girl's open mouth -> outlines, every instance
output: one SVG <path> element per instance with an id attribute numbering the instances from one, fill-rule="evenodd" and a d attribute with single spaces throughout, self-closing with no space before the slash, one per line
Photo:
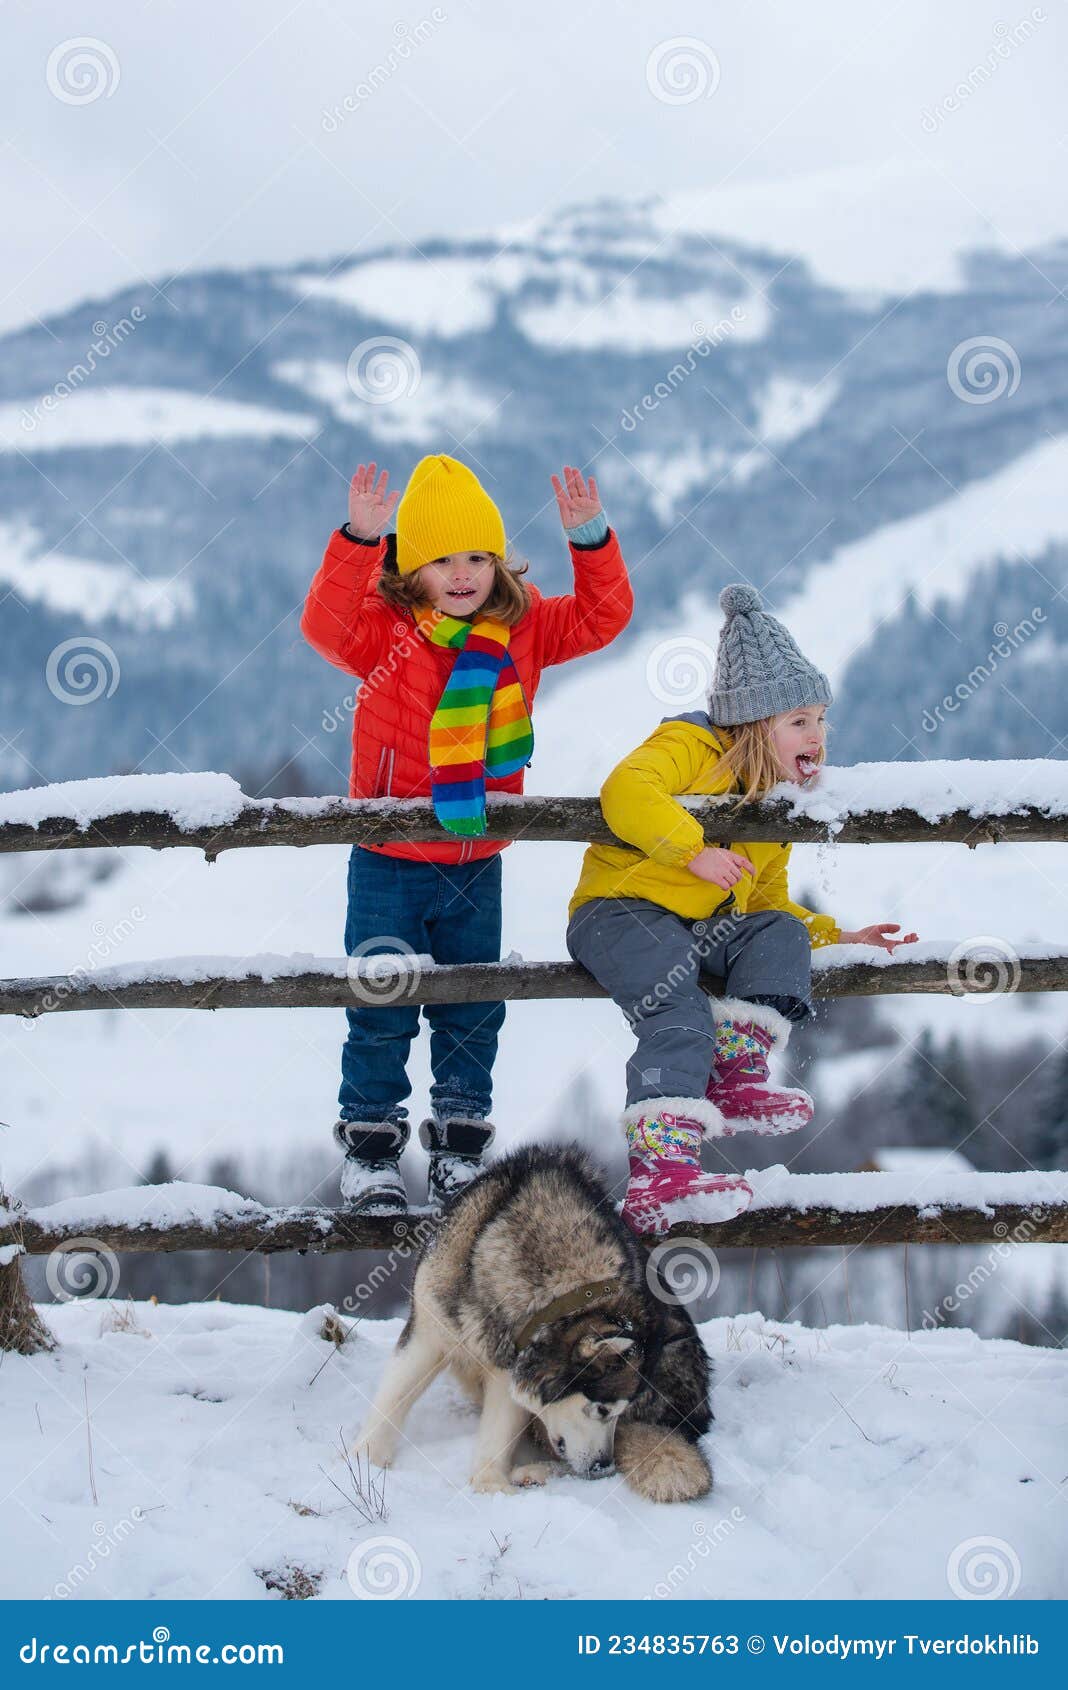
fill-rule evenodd
<path id="1" fill-rule="evenodd" d="M 818 758 L 802 753 L 797 756 L 795 760 L 799 779 L 802 783 L 812 778 L 818 770 L 819 766 Z"/>
<path id="2" fill-rule="evenodd" d="M 455 589 L 449 590 L 448 595 L 451 598 L 461 600 L 468 600 L 475 595 L 475 589 L 470 588 L 464 589 Z"/>

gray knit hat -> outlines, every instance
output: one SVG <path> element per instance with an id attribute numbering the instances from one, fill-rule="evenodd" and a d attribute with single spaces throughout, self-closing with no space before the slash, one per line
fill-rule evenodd
<path id="1" fill-rule="evenodd" d="M 800 708 L 829 704 L 834 700 L 827 677 L 806 660 L 782 622 L 763 609 L 759 593 L 748 584 L 736 583 L 723 588 L 719 601 L 726 618 L 721 632 L 709 703 L 711 722 L 725 726 L 741 725 Z"/>

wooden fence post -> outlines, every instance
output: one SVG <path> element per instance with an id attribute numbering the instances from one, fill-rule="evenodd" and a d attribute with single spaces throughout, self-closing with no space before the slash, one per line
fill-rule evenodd
<path id="1" fill-rule="evenodd" d="M 56 1348 L 57 1340 L 41 1318 L 26 1289 L 21 1270 L 22 1245 L 17 1243 L 9 1243 L 0 1248 L 0 1352 L 9 1351 L 25 1355 L 50 1351 Z M 6 1195 L 0 1186 L 0 1213 L 8 1208 Z"/>

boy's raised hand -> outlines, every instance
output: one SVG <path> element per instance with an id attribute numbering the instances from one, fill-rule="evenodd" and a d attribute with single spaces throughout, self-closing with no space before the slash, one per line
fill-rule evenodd
<path id="1" fill-rule="evenodd" d="M 384 469 L 375 481 L 377 465 L 373 462 L 368 465 L 359 465 L 350 484 L 348 504 L 348 524 L 351 531 L 362 539 L 376 539 L 388 527 L 401 496 L 399 490 L 387 495 L 388 472 Z"/>
<path id="2" fill-rule="evenodd" d="M 896 938 L 890 936 L 900 934 L 900 925 L 891 923 L 870 924 L 863 929 L 850 932 L 841 932 L 838 942 L 862 944 L 883 948 L 892 953 L 897 945 L 917 942 L 918 936 L 915 932 Z"/>
<path id="3" fill-rule="evenodd" d="M 563 473 L 566 485 L 554 474 L 551 479 L 564 529 L 579 527 L 600 512 L 602 508 L 595 478 L 591 475 L 587 483 L 578 469 L 572 466 L 564 466 Z"/>

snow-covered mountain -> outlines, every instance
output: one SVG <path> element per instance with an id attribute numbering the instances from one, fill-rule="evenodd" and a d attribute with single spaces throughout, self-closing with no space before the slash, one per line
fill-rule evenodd
<path id="1" fill-rule="evenodd" d="M 301 641 L 299 607 L 357 460 L 376 456 L 401 482 L 421 453 L 438 448 L 469 458 L 500 501 L 512 540 L 550 591 L 567 586 L 567 561 L 547 477 L 565 459 L 594 465 L 636 581 L 634 642 L 654 627 L 715 640 L 714 597 L 724 581 L 745 576 L 763 587 L 844 681 L 836 755 L 882 757 L 929 751 L 918 717 L 985 656 L 995 623 L 1016 627 L 1020 604 L 1047 606 L 1042 636 L 1012 660 L 1014 704 L 996 687 L 939 725 L 937 756 L 981 751 L 967 736 L 996 730 L 999 755 L 1060 754 L 1061 704 L 1050 696 L 1048 666 L 1064 639 L 1068 508 L 1062 498 L 1068 407 L 1065 313 L 1068 243 L 932 256 L 933 210 L 910 188 L 888 233 L 856 219 L 865 197 L 838 178 L 802 229 L 767 197 L 600 202 L 480 239 L 445 240 L 280 269 L 190 274 L 127 290 L 6 336 L 0 361 L 0 694 L 3 722 L 0 780 L 8 786 L 128 769 L 220 768 L 275 789 L 343 790 L 348 758 L 336 708 L 348 689 Z M 932 697 L 899 696 L 905 641 L 922 644 Z M 852 264 L 845 230 L 868 245 Z"/>

